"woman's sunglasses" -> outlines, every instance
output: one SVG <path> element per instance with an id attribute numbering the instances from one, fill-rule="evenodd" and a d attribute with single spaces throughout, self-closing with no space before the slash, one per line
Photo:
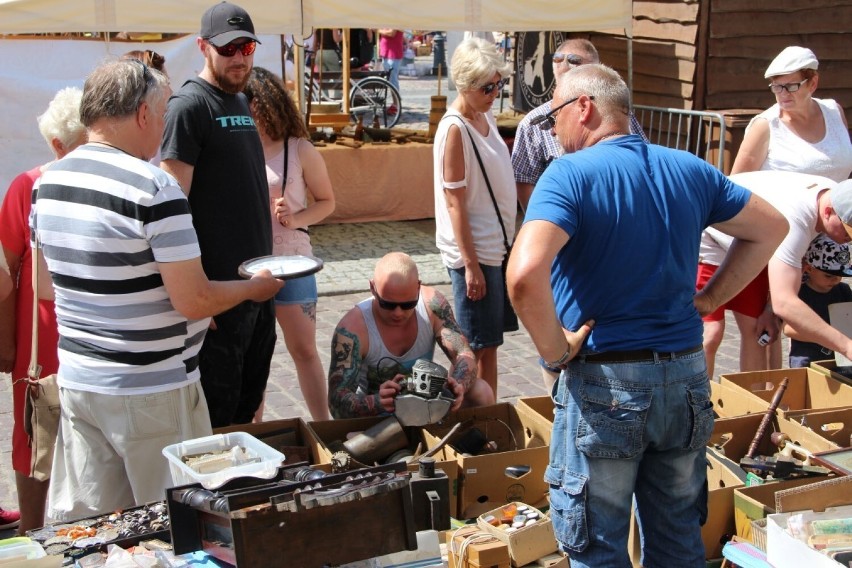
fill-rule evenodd
<path id="1" fill-rule="evenodd" d="M 501 90 L 507 84 L 508 80 L 506 79 L 500 79 L 499 81 L 495 82 L 488 83 L 479 87 L 483 94 L 487 95 L 491 95 L 495 90 Z"/>
<path id="2" fill-rule="evenodd" d="M 251 40 L 244 43 L 238 44 L 232 42 L 220 47 L 211 44 L 219 55 L 225 57 L 233 57 L 236 53 L 238 49 L 243 56 L 250 56 L 256 51 L 256 41 Z"/>

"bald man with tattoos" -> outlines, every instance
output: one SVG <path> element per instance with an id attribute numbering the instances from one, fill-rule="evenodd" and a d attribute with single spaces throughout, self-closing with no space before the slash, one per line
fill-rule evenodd
<path id="1" fill-rule="evenodd" d="M 396 251 L 380 259 L 370 282 L 371 297 L 360 302 L 341 319 L 334 333 L 329 374 L 329 407 L 335 419 L 393 414 L 395 397 L 402 390 L 399 382 L 411 369 L 417 359 L 432 360 L 436 342 L 450 361 L 449 386 L 455 395 L 454 411 L 462 406 L 481 406 L 495 403 L 494 394 L 486 382 L 476 376 L 476 364 L 473 352 L 457 324 L 448 300 L 436 289 L 421 284 L 416 264 L 408 255 Z"/>

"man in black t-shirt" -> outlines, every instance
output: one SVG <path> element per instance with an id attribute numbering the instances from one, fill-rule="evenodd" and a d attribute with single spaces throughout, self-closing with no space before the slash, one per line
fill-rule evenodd
<path id="1" fill-rule="evenodd" d="M 253 53 L 258 42 L 250 16 L 241 7 L 222 1 L 204 12 L 197 44 L 205 59 L 205 65 L 198 77 L 187 80 L 169 101 L 162 149 L 162 168 L 174 176 L 188 197 L 202 255 L 201 260 L 208 278 L 212 280 L 237 280 L 239 264 L 250 259 L 271 254 L 271 220 L 262 146 L 245 97 L 242 93 L 253 65 Z M 201 377 L 213 427 L 250 422 L 263 397 L 276 338 L 273 303 L 245 302 L 214 318 L 199 355 Z"/>

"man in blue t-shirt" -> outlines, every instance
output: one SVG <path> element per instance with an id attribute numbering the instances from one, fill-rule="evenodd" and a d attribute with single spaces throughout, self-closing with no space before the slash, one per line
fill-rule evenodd
<path id="1" fill-rule="evenodd" d="M 716 169 L 691 154 L 644 143 L 640 136 L 629 134 L 630 91 L 616 72 L 606 66 L 589 64 L 574 69 L 559 82 L 550 113 L 538 123 L 547 130 L 553 127 L 567 154 L 552 163 L 537 184 L 511 256 L 507 281 L 512 302 L 547 366 L 562 371 L 554 391 L 555 411 L 550 463 L 544 475 L 550 486 L 551 511 L 557 538 L 570 555 L 573 568 L 628 565 L 627 536 L 634 494 L 642 533 L 644 565 L 704 567 L 704 555 L 699 526 L 706 516 L 706 479 L 705 448 L 714 424 L 703 352 L 701 314 L 711 311 L 750 281 L 766 263 L 787 230 L 786 220 L 763 200 L 727 179 Z M 720 273 L 700 293 L 693 292 L 701 230 L 712 223 L 738 239 Z"/>

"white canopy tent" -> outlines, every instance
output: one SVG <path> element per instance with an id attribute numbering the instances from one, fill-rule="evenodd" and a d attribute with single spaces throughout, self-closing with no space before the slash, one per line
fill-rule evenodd
<path id="1" fill-rule="evenodd" d="M 428 0 L 423 2 L 378 0 L 235 0 L 250 13 L 262 43 L 255 56 L 255 64 L 282 73 L 278 34 L 309 35 L 314 27 L 380 27 L 449 31 L 530 31 L 545 30 L 578 31 L 631 28 L 632 0 L 569 0 L 561 4 L 548 0 Z M 119 56 L 131 50 L 151 48 L 166 56 L 166 65 L 175 88 L 199 71 L 203 61 L 195 46 L 194 35 L 170 41 L 146 44 L 104 41 L 0 37 L 0 99 L 4 102 L 3 117 L 0 121 L 0 199 L 15 175 L 51 159 L 52 155 L 38 132 L 36 119 L 57 91 L 66 86 L 82 86 L 85 75 L 105 58 Z M 84 32 L 125 32 L 198 33 L 201 14 L 217 0 L 146 0 L 0 0 L 0 34 Z"/>
<path id="2" fill-rule="evenodd" d="M 495 31 L 503 30 L 524 31 L 550 30 L 579 31 L 610 29 L 629 29 L 631 25 L 632 0 L 569 0 L 561 3 L 550 0 L 429 0 L 420 2 L 392 0 L 238 0 L 239 4 L 249 12 L 259 33 L 277 34 L 288 33 L 307 35 L 313 27 L 323 28 L 334 27 L 364 28 L 377 26 L 404 29 Z M 145 0 L 0 0 L 0 33 L 95 32 L 136 32 L 189 33 L 197 31 L 201 15 L 213 2 L 209 0 Z"/>

